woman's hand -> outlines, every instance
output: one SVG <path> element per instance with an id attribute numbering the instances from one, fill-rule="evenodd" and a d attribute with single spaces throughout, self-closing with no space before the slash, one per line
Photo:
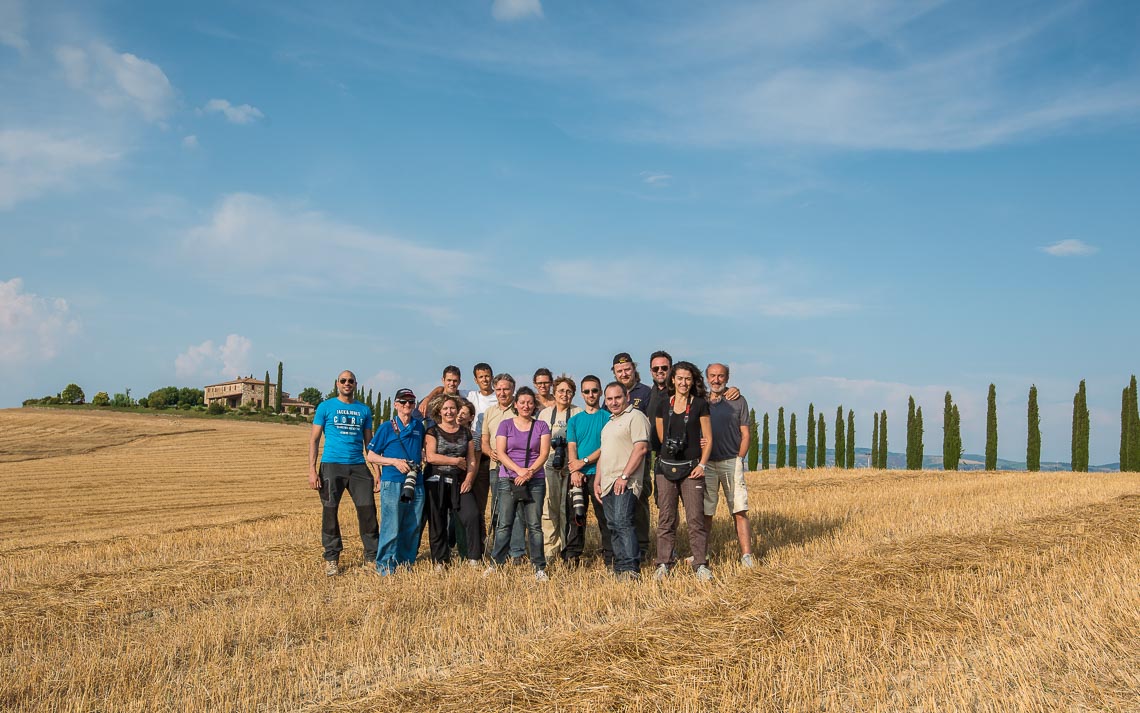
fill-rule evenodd
<path id="1" fill-rule="evenodd" d="M 533 476 L 532 470 L 530 468 L 526 468 L 516 471 L 517 475 L 515 480 L 516 484 L 522 485 L 529 481 Z"/>
<path id="2" fill-rule="evenodd" d="M 703 478 L 705 474 L 705 466 L 701 464 L 696 465 L 688 478 L 692 479 L 696 479 Z"/>
<path id="3" fill-rule="evenodd" d="M 474 480 L 473 476 L 468 478 L 464 479 L 460 486 L 460 493 L 465 494 L 471 492 L 473 485 Z"/>
<path id="4" fill-rule="evenodd" d="M 461 468 L 466 468 L 468 464 L 466 457 L 456 457 L 451 459 L 452 461 L 451 465 Z"/>

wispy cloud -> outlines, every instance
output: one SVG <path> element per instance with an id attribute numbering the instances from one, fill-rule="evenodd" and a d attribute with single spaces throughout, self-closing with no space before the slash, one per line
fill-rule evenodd
<path id="1" fill-rule="evenodd" d="M 163 70 L 156 64 L 130 53 L 120 53 L 104 44 L 96 42 L 85 47 L 64 45 L 56 50 L 55 57 L 69 86 L 89 93 L 105 108 L 134 107 L 147 121 L 159 121 L 167 117 L 174 108 L 175 90 Z"/>
<path id="2" fill-rule="evenodd" d="M 201 111 L 209 114 L 220 113 L 231 123 L 242 125 L 249 124 L 265 117 L 259 109 L 248 104 L 233 105 L 226 100 L 214 98 L 208 101 Z"/>
<path id="3" fill-rule="evenodd" d="M 1058 257 L 1088 256 L 1097 253 L 1100 249 L 1077 239 L 1065 239 L 1040 248 L 1044 252 L 1050 255 Z"/>
<path id="4" fill-rule="evenodd" d="M 379 265 L 389 274 L 415 275 L 418 284 L 440 295 L 453 295 L 462 289 L 457 278 L 463 274 L 473 274 L 481 269 L 482 261 L 478 256 L 457 250 L 430 247 L 421 242 L 382 234 L 336 220 L 320 212 L 297 205 L 280 203 L 265 197 L 246 193 L 237 193 L 224 196 L 206 222 L 186 231 L 182 244 L 183 255 L 198 262 L 213 274 L 221 273 L 240 278 L 241 286 L 276 295 L 298 290 L 309 292 L 320 290 L 330 285 L 351 285 L 374 284 Z M 328 269 L 315 268 L 327 264 Z"/>
<path id="5" fill-rule="evenodd" d="M 180 379 L 197 379 L 201 380 L 230 379 L 250 373 L 250 353 L 252 349 L 252 340 L 237 334 L 229 334 L 221 344 L 215 344 L 211 339 L 189 347 L 175 358 L 175 375 Z"/>
<path id="6" fill-rule="evenodd" d="M 83 170 L 111 162 L 119 158 L 119 152 L 100 145 L 89 139 L 59 136 L 49 132 L 37 130 L 0 129 L 0 210 L 7 210 L 21 202 L 35 198 L 51 190 L 71 184 Z"/>
<path id="7" fill-rule="evenodd" d="M 515 287 L 529 291 L 553 292 L 592 298 L 612 294 L 615 285 L 626 285 L 630 274 L 647 274 L 655 276 L 653 280 L 621 294 L 623 300 L 631 299 L 710 318 L 729 319 L 758 315 L 782 318 L 811 318 L 857 310 L 859 304 L 847 299 L 812 296 L 809 281 L 796 276 L 802 271 L 792 265 L 769 265 L 753 260 L 735 260 L 731 264 L 695 259 L 680 265 L 672 259 L 656 259 L 651 257 L 626 260 L 609 259 L 600 264 L 589 260 L 568 260 L 548 261 L 539 268 L 540 279 L 519 282 Z M 679 298 L 675 285 L 684 285 L 684 298 Z"/>
<path id="8" fill-rule="evenodd" d="M 67 300 L 46 298 L 24 290 L 21 278 L 14 278 L 5 282 L 0 280 L 0 364 L 9 365 L 21 364 L 33 360 L 49 360 L 55 357 L 67 339 L 78 332 L 79 323 L 71 314 Z"/>
<path id="9" fill-rule="evenodd" d="M 640 175 L 644 183 L 656 187 L 663 187 L 669 185 L 672 180 L 673 176 L 667 173 L 652 171 L 642 171 Z"/>
<path id="10" fill-rule="evenodd" d="M 182 140 L 182 147 L 189 150 L 193 150 L 199 148 L 199 141 L 196 135 L 186 135 Z"/>
<path id="11" fill-rule="evenodd" d="M 542 17 L 543 13 L 540 0 L 494 0 L 492 7 L 492 16 L 499 21 L 515 21 L 535 17 Z"/>
<path id="12" fill-rule="evenodd" d="M 29 45 L 24 35 L 26 29 L 25 10 L 24 3 L 20 0 L 0 0 L 0 45 L 5 45 L 22 52 L 26 51 Z"/>

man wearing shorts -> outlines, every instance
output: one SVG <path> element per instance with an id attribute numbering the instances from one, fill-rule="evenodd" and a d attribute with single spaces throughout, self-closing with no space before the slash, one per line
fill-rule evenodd
<path id="1" fill-rule="evenodd" d="M 725 397 L 729 371 L 726 364 L 714 363 L 705 368 L 709 387 L 709 399 L 713 441 L 711 457 L 705 470 L 704 511 L 709 530 L 717 508 L 719 491 L 723 489 L 726 502 L 735 522 L 736 531 L 742 554 L 741 563 L 746 567 L 754 566 L 751 544 L 751 530 L 748 515 L 747 491 L 744 476 L 744 461 L 750 445 L 750 432 L 748 426 L 749 409 L 745 397 L 730 400 Z"/>
<path id="2" fill-rule="evenodd" d="M 338 516 L 340 499 L 347 488 L 356 508 L 364 554 L 364 567 L 373 567 L 378 547 L 378 526 L 374 494 L 379 488 L 379 482 L 365 463 L 364 446 L 372 438 L 372 415 L 369 408 L 354 399 L 357 384 L 354 372 L 345 370 L 337 378 L 337 397 L 323 401 L 315 411 L 309 446 L 309 487 L 318 491 L 322 504 L 322 542 L 324 549 L 325 575 L 337 576 L 342 545 Z M 325 443 L 319 466 L 317 456 L 322 436 Z"/>

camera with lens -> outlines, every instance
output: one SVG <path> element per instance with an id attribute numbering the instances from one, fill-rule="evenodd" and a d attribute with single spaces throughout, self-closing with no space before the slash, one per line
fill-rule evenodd
<path id="1" fill-rule="evenodd" d="M 549 464 L 551 468 L 558 469 L 565 468 L 567 461 L 567 441 L 565 437 L 561 436 L 551 438 L 551 454 L 549 460 Z"/>
<path id="2" fill-rule="evenodd" d="M 569 490 L 569 495 L 575 523 L 580 527 L 585 525 L 586 517 L 586 508 L 587 510 L 585 488 L 582 486 L 572 486 Z"/>
<path id="3" fill-rule="evenodd" d="M 682 459 L 687 446 L 687 438 L 681 437 L 669 437 L 663 443 L 663 449 L 664 455 L 668 458 L 678 460 Z"/>
<path id="4" fill-rule="evenodd" d="M 419 473 L 419 465 L 413 461 L 407 460 L 406 462 L 409 467 L 409 471 L 405 474 L 405 478 L 401 490 L 400 501 L 405 503 L 410 502 L 415 498 L 415 488 Z"/>

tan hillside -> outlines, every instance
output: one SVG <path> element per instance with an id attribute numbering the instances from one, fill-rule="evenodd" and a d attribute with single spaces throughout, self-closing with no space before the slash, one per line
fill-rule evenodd
<path id="1" fill-rule="evenodd" d="M 233 711 L 419 710 L 970 711 L 1140 710 L 1140 478 L 1133 474 L 852 471 L 769 471 L 749 476 L 751 514 L 762 564 L 743 571 L 727 513 L 718 514 L 711 543 L 716 580 L 710 587 L 681 571 L 665 583 L 614 584 L 598 564 L 572 573 L 553 566 L 545 586 L 516 568 L 486 579 L 464 567 L 436 574 L 428 564 L 384 581 L 362 570 L 353 509 L 346 495 L 340 516 L 346 545 L 344 575 L 328 580 L 321 571 L 318 497 L 305 486 L 307 428 L 203 419 L 29 409 L 0 412 L 0 710 Z"/>

